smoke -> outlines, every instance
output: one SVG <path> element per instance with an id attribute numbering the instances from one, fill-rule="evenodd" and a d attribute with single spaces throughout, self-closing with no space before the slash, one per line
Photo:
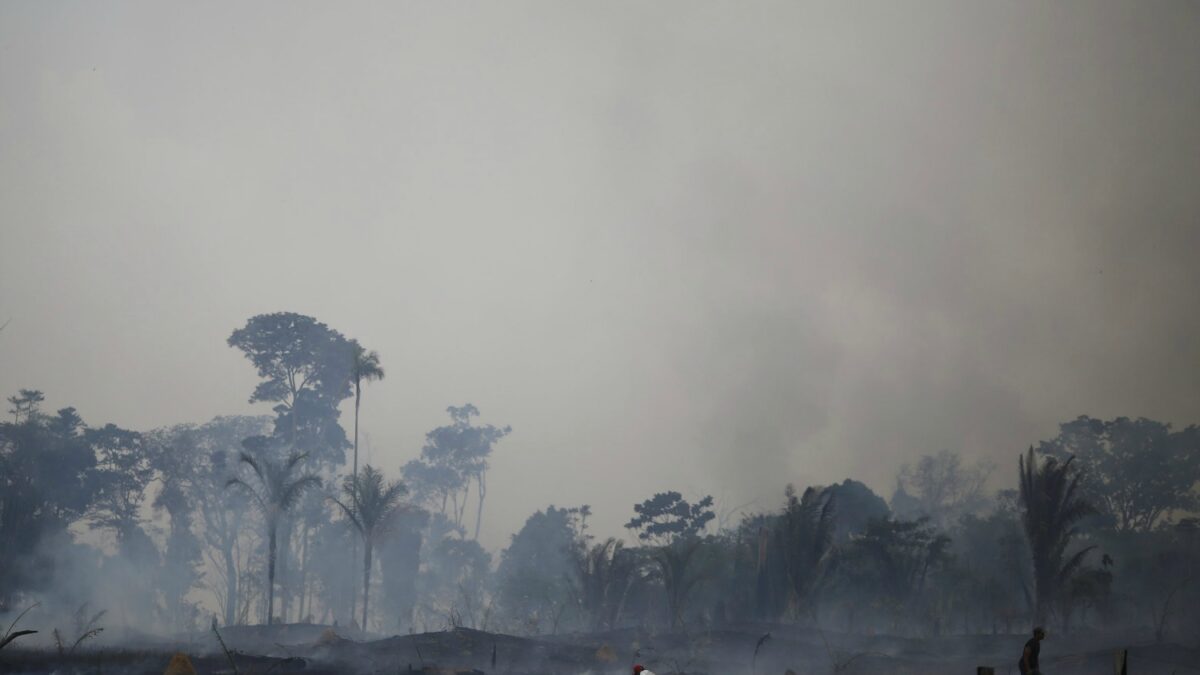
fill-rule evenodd
<path id="1" fill-rule="evenodd" d="M 242 404 L 254 376 L 223 341 L 251 314 L 288 308 L 311 314 L 379 351 L 392 376 L 364 396 L 363 421 L 381 465 L 393 470 L 413 457 L 448 403 L 472 399 L 489 419 L 521 433 L 494 462 L 489 499 L 497 508 L 482 536 L 493 549 L 532 511 L 549 503 L 592 503 L 597 529 L 617 535 L 634 502 L 671 486 L 745 501 L 776 496 L 784 484 L 859 478 L 884 491 L 901 463 L 946 447 L 1011 468 L 1014 454 L 1075 415 L 1143 415 L 1186 424 L 1200 400 L 1186 365 L 1200 360 L 1195 312 L 1186 311 L 1200 279 L 1190 254 L 1200 245 L 1194 176 L 1200 173 L 1198 14 L 1190 5 L 1130 6 L 935 3 L 921 8 L 769 5 L 742 12 L 666 2 L 649 6 L 319 9 L 285 12 L 224 8 L 59 11 L 38 5 L 4 7 L 0 35 L 15 56 L 1 60 L 0 141 L 8 151 L 0 172 L 2 317 L 14 317 L 1 339 L 0 389 L 36 386 L 98 418 L 144 429 L 225 412 L 266 412 Z"/>

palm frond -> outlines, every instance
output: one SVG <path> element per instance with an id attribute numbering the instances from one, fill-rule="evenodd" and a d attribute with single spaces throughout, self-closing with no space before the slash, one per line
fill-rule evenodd
<path id="1" fill-rule="evenodd" d="M 259 462 L 256 458 L 247 452 L 243 451 L 239 453 L 239 461 L 250 466 L 260 481 L 264 482 L 266 481 L 261 464 Z"/>
<path id="2" fill-rule="evenodd" d="M 291 473 L 292 470 L 309 456 L 307 452 L 293 452 L 288 457 L 284 465 L 284 473 Z"/>
<path id="3" fill-rule="evenodd" d="M 225 485 L 226 489 L 232 486 L 239 486 L 254 499 L 258 506 L 264 514 L 268 511 L 267 506 L 263 499 L 256 490 L 254 490 L 251 486 L 241 479 L 234 477 L 227 480 Z"/>
<path id="4" fill-rule="evenodd" d="M 364 529 L 354 509 L 349 507 L 335 497 L 329 497 L 328 499 L 341 508 L 343 512 L 357 530 L 361 533 L 365 530 Z"/>
<path id="5" fill-rule="evenodd" d="M 277 506 L 284 511 L 290 510 L 298 501 L 303 492 L 310 488 L 319 488 L 321 484 L 321 479 L 317 476 L 313 474 L 307 474 L 284 486 L 276 501 Z"/>
<path id="6" fill-rule="evenodd" d="M 1060 583 L 1067 583 L 1071 578 L 1080 567 L 1088 553 L 1095 549 L 1096 545 L 1090 545 L 1079 551 L 1066 562 L 1059 571 L 1057 576 Z"/>

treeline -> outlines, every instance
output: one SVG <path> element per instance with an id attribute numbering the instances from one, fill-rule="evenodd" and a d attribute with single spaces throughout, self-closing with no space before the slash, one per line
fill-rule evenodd
<path id="1" fill-rule="evenodd" d="M 366 384 L 385 377 L 380 356 L 311 317 L 282 313 L 254 316 L 227 341 L 246 356 L 261 378 L 249 400 L 273 405 L 272 416 L 227 417 L 144 432 L 86 423 L 74 408 L 45 412 L 41 392 L 26 389 L 9 398 L 11 419 L 0 426 L 0 613 L 37 601 L 67 615 L 86 600 L 109 611 L 107 620 L 184 631 L 215 623 L 316 622 L 394 633 L 462 626 L 527 634 L 649 626 L 690 630 L 736 621 L 801 622 L 850 631 L 921 635 L 1026 631 L 1033 622 L 1068 630 L 1109 626 L 1141 629 L 1157 639 L 1200 630 L 1200 529 L 1197 525 L 1200 431 L 1141 419 L 1078 419 L 1062 424 L 1058 436 L 1030 448 L 1001 471 L 944 450 L 901 468 L 888 501 L 858 481 L 785 490 L 778 506 L 717 526 L 714 501 L 663 491 L 632 507 L 628 541 L 594 538 L 588 530 L 591 507 L 549 507 L 532 515 L 496 560 L 476 541 L 486 514 L 489 458 L 512 429 L 480 422 L 474 405 L 450 406 L 448 423 L 429 432 L 419 455 L 396 473 L 358 463 L 358 416 Z M 340 408 L 352 399 L 354 416 L 347 434 Z M 995 493 L 993 477 L 1010 486 Z"/>
<path id="2" fill-rule="evenodd" d="M 710 496 L 691 504 L 677 492 L 661 493 L 638 505 L 627 527 L 637 535 L 637 547 L 612 539 L 596 543 L 585 531 L 589 509 L 550 508 L 531 517 L 503 554 L 497 573 L 497 599 L 503 615 L 525 617 L 530 631 L 600 630 L 629 625 L 709 627 L 731 621 L 798 622 L 852 632 L 923 636 L 1026 632 L 1034 624 L 1048 625 L 1062 631 L 1114 628 L 1156 640 L 1197 635 L 1200 625 L 1200 523 L 1195 516 L 1200 469 L 1200 434 L 1195 426 L 1178 431 L 1146 419 L 1102 421 L 1083 417 L 1061 425 L 1059 436 L 1029 448 L 1009 466 L 1012 488 L 989 493 L 985 487 L 994 468 L 987 464 L 966 465 L 958 454 L 944 450 L 901 469 L 890 503 L 858 481 L 786 490 L 780 508 L 744 515 L 739 523 L 709 533 L 707 526 L 715 517 Z"/>

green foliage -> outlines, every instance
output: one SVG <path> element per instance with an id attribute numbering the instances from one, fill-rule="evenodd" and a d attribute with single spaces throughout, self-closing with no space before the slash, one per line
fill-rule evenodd
<path id="1" fill-rule="evenodd" d="M 1031 446 L 1026 455 L 1019 459 L 1019 491 L 1022 508 L 1021 520 L 1033 563 L 1035 623 L 1044 623 L 1053 604 L 1061 601 L 1065 589 L 1082 566 L 1086 556 L 1095 546 L 1090 546 L 1074 551 L 1069 557 L 1067 552 L 1078 532 L 1078 521 L 1094 512 L 1094 508 L 1079 496 L 1079 475 L 1072 469 L 1073 457 L 1061 462 L 1054 457 L 1047 457 L 1039 463 Z"/>
<path id="2" fill-rule="evenodd" d="M 1082 468 L 1081 495 L 1118 530 L 1150 531 L 1172 512 L 1191 512 L 1200 507 L 1200 427 L 1191 426 L 1175 431 L 1170 425 L 1143 418 L 1133 419 L 1122 417 L 1108 421 L 1083 416 L 1061 425 L 1058 437 L 1039 445 L 1038 452 L 1063 461 L 1073 456 Z"/>

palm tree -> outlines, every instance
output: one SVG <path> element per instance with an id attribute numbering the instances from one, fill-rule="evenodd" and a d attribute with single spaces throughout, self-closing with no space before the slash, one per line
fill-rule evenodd
<path id="1" fill-rule="evenodd" d="M 385 482 L 382 472 L 367 464 L 361 476 L 346 477 L 342 490 L 349 504 L 330 498 L 341 508 L 352 525 L 358 531 L 364 542 L 362 629 L 367 630 L 368 606 L 373 549 L 378 537 L 386 531 L 403 507 L 401 499 L 408 491 L 401 481 Z"/>
<path id="2" fill-rule="evenodd" d="M 611 628 L 619 620 L 628 592 L 637 579 L 638 561 L 632 551 L 625 549 L 623 541 L 610 538 L 589 548 L 582 542 L 574 552 L 575 572 L 577 577 L 576 600 L 582 611 L 589 617 L 592 630 L 597 631 Z"/>
<path id="3" fill-rule="evenodd" d="M 277 551 L 277 532 L 280 518 L 297 504 L 304 491 L 321 483 L 320 478 L 311 473 L 295 476 L 297 467 L 307 457 L 307 453 L 292 453 L 283 463 L 277 463 L 264 458 L 257 458 L 246 452 L 241 452 L 240 461 L 250 467 L 257 479 L 258 489 L 237 477 L 228 479 L 226 487 L 239 485 L 254 499 L 264 518 L 268 533 L 267 625 L 273 622 L 273 609 L 275 570 Z"/>
<path id="4" fill-rule="evenodd" d="M 1044 623 L 1047 611 L 1080 568 L 1087 554 L 1096 547 L 1088 546 L 1068 557 L 1065 552 L 1078 531 L 1077 523 L 1083 518 L 1095 512 L 1094 508 L 1076 495 L 1080 477 L 1071 467 L 1074 456 L 1063 462 L 1049 456 L 1039 465 L 1031 445 L 1026 455 L 1019 460 L 1019 476 L 1022 524 L 1029 544 L 1034 570 L 1034 606 L 1036 624 Z"/>
<path id="5" fill-rule="evenodd" d="M 382 380 L 385 374 L 380 364 L 378 352 L 365 350 L 357 341 L 352 341 L 351 346 L 350 378 L 354 385 L 355 403 L 353 456 L 352 475 L 357 478 L 359 435 L 359 415 L 361 399 L 361 386 L 364 381 Z M 351 559 L 358 560 L 357 541 L 352 544 Z M 352 597 L 351 606 L 351 616 L 355 610 L 354 601 Z"/>
<path id="6" fill-rule="evenodd" d="M 352 346 L 351 380 L 354 382 L 355 398 L 353 474 L 357 477 L 359 426 L 359 413 L 361 398 L 361 386 L 363 382 L 382 380 L 386 374 L 380 365 L 380 359 L 378 353 L 374 351 L 367 351 L 355 341 Z"/>
<path id="7" fill-rule="evenodd" d="M 787 504 L 777 524 L 776 536 L 782 555 L 783 568 L 790 591 L 790 609 L 798 614 L 811 597 L 822 577 L 829 561 L 835 527 L 834 500 L 830 493 L 809 487 L 799 498 L 793 487 L 789 485 L 786 492 Z"/>

